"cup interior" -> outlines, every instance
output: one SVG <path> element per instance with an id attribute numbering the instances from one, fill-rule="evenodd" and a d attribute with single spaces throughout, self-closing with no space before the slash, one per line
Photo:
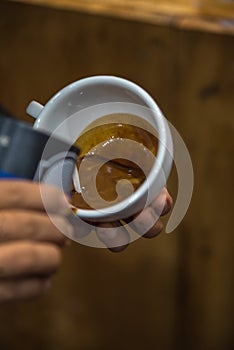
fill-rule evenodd
<path id="1" fill-rule="evenodd" d="M 82 117 L 79 121 L 80 128 L 85 127 L 91 122 L 103 115 L 112 113 L 114 111 L 110 109 L 112 103 L 118 104 L 123 103 L 127 103 L 136 104 L 136 113 L 138 105 L 150 108 L 154 105 L 153 100 L 149 101 L 149 96 L 137 85 L 127 80 L 121 78 L 109 76 L 93 76 L 95 77 L 86 78 L 73 83 L 64 88 L 51 98 L 46 105 L 35 122 L 34 127 L 38 129 L 42 129 L 49 132 L 53 132 L 58 126 L 75 113 L 80 112 Z M 96 105 L 96 109 L 91 108 Z M 89 115 L 87 112 L 87 108 L 90 113 Z M 153 118 L 151 118 L 151 122 L 153 122 Z"/>

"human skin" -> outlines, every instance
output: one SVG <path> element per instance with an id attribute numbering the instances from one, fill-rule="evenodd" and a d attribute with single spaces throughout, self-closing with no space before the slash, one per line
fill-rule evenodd
<path id="1" fill-rule="evenodd" d="M 49 287 L 51 277 L 58 268 L 61 262 L 61 252 L 68 239 L 58 231 L 45 211 L 41 197 L 39 184 L 25 181 L 7 181 L 1 180 L 0 183 L 0 302 L 22 299 L 36 296 L 42 293 Z M 54 216 L 61 227 L 68 232 L 72 229 L 66 221 L 64 214 L 68 212 L 68 205 L 64 196 L 60 191 L 53 187 L 43 186 L 49 200 L 47 204 L 50 214 Z"/>
<path id="2" fill-rule="evenodd" d="M 71 237 L 74 229 L 65 218 L 69 216 L 70 210 L 67 198 L 58 189 L 45 185 L 41 185 L 28 181 L 0 180 L 0 303 L 16 300 L 26 299 L 43 294 L 49 288 L 52 276 L 57 270 L 61 264 L 62 250 L 70 240 L 56 228 L 61 227 L 64 233 Z M 145 231 L 144 238 L 151 238 L 156 236 L 162 231 L 163 225 L 159 217 L 168 213 L 172 205 L 172 199 L 165 187 L 156 199 L 135 218 L 134 230 L 140 234 Z M 118 252 L 126 248 L 129 243 L 129 236 L 125 228 L 114 222 L 98 224 L 96 231 L 99 238 L 111 251 Z M 41 195 L 42 191 L 46 199 L 46 212 L 44 207 Z M 113 228 L 107 235 L 105 227 Z M 50 219 L 51 215 L 56 223 L 56 227 Z M 147 224 L 150 229 L 146 232 L 145 226 Z"/>
<path id="3" fill-rule="evenodd" d="M 104 223 L 98 224 L 96 231 L 99 238 L 111 251 L 115 252 L 119 252 L 125 249 L 128 245 L 130 241 L 130 237 L 126 228 L 126 223 L 137 233 L 144 238 L 151 238 L 155 237 L 160 234 L 163 229 L 163 224 L 160 218 L 168 213 L 171 209 L 173 202 L 172 198 L 165 187 L 159 194 L 152 202 L 152 203 L 141 212 L 130 218 L 129 219 L 121 220 L 124 226 L 120 226 L 120 222 Z M 134 221 L 134 224 L 130 223 Z M 105 230 L 106 227 L 109 230 Z"/>

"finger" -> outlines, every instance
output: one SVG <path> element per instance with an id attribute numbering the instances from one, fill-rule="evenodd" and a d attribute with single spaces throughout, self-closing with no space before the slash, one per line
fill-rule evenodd
<path id="1" fill-rule="evenodd" d="M 157 236 L 162 232 L 163 228 L 163 224 L 161 220 L 160 219 L 143 235 L 142 237 L 150 239 L 151 238 L 153 238 Z"/>
<path id="2" fill-rule="evenodd" d="M 150 205 L 156 212 L 158 215 L 162 216 L 167 214 L 171 209 L 173 202 L 172 198 L 165 187 L 164 187 L 160 193 L 154 200 Z"/>
<path id="3" fill-rule="evenodd" d="M 154 237 L 159 234 L 162 230 L 163 226 L 162 222 L 159 219 L 159 217 L 155 211 L 152 207 L 146 207 L 141 213 L 134 217 L 132 221 L 128 223 L 129 227 L 135 231 L 135 232 L 141 236 L 148 238 Z"/>
<path id="4" fill-rule="evenodd" d="M 63 245 L 67 242 L 67 238 L 61 232 L 71 236 L 73 231 L 72 226 L 62 217 L 54 215 L 53 217 L 53 221 L 56 225 L 56 226 L 52 223 L 49 217 L 43 213 L 39 212 L 32 212 L 20 210 L 14 210 L 10 211 L 2 210 L 0 213 L 0 242 L 3 242 L 15 240 L 31 240 L 40 241 L 51 242 L 55 243 L 59 245 Z"/>
<path id="5" fill-rule="evenodd" d="M 118 252 L 123 250 L 126 248 L 130 241 L 130 237 L 128 233 L 124 227 L 118 222 L 114 222 L 110 223 L 105 223 L 99 224 L 96 228 L 96 232 L 98 237 L 100 241 L 104 243 L 107 248 L 114 252 Z"/>
<path id="6" fill-rule="evenodd" d="M 19 208 L 33 210 L 43 210 L 46 202 L 46 208 L 49 212 L 53 212 L 63 214 L 67 214 L 70 210 L 64 194 L 55 187 L 47 185 L 41 185 L 28 181 L 0 180 L 0 191 L 1 195 L 0 200 L 0 209 L 15 208 Z"/>
<path id="7" fill-rule="evenodd" d="M 56 271 L 60 264 L 61 260 L 61 253 L 59 248 L 54 245 L 47 243 L 37 243 L 26 241 L 22 241 L 20 242 L 10 243 L 6 243 L 0 246 L 0 277 L 3 278 L 19 277 L 28 276 L 33 276 L 38 275 L 43 276 L 50 275 Z"/>
<path id="8" fill-rule="evenodd" d="M 48 289 L 50 285 L 50 281 L 48 279 L 32 278 L 31 279 L 27 279 L 11 281 L 1 281 L 0 284 L 0 303 L 19 300 L 38 296 L 42 294 Z"/>

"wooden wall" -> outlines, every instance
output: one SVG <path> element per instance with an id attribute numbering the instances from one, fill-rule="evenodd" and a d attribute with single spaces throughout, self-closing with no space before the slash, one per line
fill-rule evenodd
<path id="1" fill-rule="evenodd" d="M 100 250 L 74 244 L 66 250 L 63 266 L 55 278 L 52 290 L 44 297 L 36 301 L 0 306 L 0 349 L 11 350 L 20 347 L 25 350 L 71 350 L 75 349 L 90 350 L 144 349 L 173 350 L 177 349 L 204 350 L 231 350 L 234 346 L 232 322 L 234 285 L 233 270 L 233 205 L 232 201 L 233 185 L 234 37 L 201 32 L 185 31 L 170 27 L 84 14 L 78 12 L 47 8 L 1 1 L 0 6 L 0 103 L 19 118 L 31 121 L 25 114 L 25 107 L 30 100 L 35 99 L 43 103 L 53 94 L 67 84 L 82 77 L 97 74 L 115 74 L 132 80 L 140 84 L 154 96 L 167 117 L 180 132 L 190 150 L 195 172 L 195 183 L 193 199 L 187 215 L 175 232 L 169 235 L 164 233 L 153 241 L 139 240 L 121 254 L 112 254 L 105 250 Z M 177 178 L 174 170 L 168 185 L 175 197 Z"/>
<path id="2" fill-rule="evenodd" d="M 234 33 L 234 27 L 233 23 L 234 17 L 234 4 L 233 0 L 143 0 L 57 0 L 12 0 L 17 2 L 33 4 L 39 6 L 48 6 L 53 8 L 66 9 L 99 15 L 106 15 L 115 18 L 130 20 L 136 20 L 144 23 L 172 25 L 183 28 L 192 29 L 199 29 L 217 33 Z"/>

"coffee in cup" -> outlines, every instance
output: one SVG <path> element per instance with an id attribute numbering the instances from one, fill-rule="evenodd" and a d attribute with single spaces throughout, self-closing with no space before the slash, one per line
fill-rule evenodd
<path id="1" fill-rule="evenodd" d="M 86 128 L 78 138 L 75 143 L 81 150 L 77 163 L 77 176 L 79 176 L 80 182 L 79 191 L 74 187 L 72 191 L 72 204 L 79 209 L 100 209 L 117 203 L 125 199 L 138 189 L 146 179 L 153 165 L 157 153 L 158 143 L 157 136 L 153 127 L 146 121 L 137 116 L 123 113 L 124 114 L 113 114 L 107 115 L 92 123 Z M 96 190 L 92 191 L 95 186 Z"/>

